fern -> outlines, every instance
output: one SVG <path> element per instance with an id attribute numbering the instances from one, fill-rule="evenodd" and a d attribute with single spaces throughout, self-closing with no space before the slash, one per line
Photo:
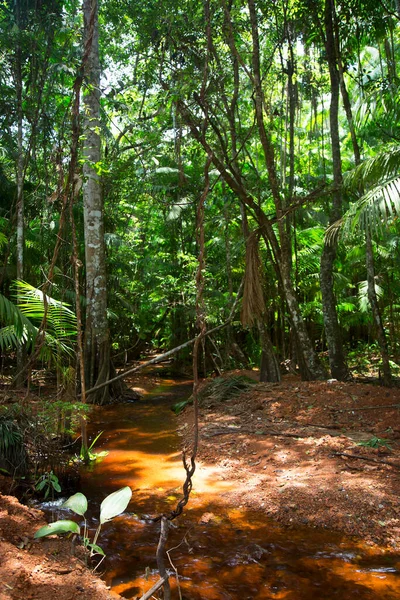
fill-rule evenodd
<path id="1" fill-rule="evenodd" d="M 0 322 L 7 324 L 0 330 L 0 348 L 3 350 L 16 347 L 22 344 L 29 346 L 33 345 L 37 334 L 37 329 L 20 309 L 20 308 L 11 302 L 0 293 Z"/>

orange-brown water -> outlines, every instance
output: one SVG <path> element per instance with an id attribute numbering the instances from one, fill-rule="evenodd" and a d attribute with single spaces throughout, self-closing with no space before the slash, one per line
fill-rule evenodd
<path id="1" fill-rule="evenodd" d="M 232 489 L 233 483 L 222 479 L 215 468 L 204 464 L 196 470 L 192 500 L 169 534 L 170 559 L 177 570 L 183 600 L 213 600 L 274 599 L 299 600 L 348 598 L 389 600 L 400 599 L 400 555 L 389 555 L 334 533 L 303 528 L 288 529 L 279 526 L 259 512 L 250 511 L 241 505 L 227 508 L 220 501 L 222 495 Z M 190 394 L 189 384 L 163 379 L 159 385 L 139 403 L 125 404 L 95 409 L 91 425 L 92 434 L 104 430 L 96 448 L 110 452 L 103 461 L 82 470 L 81 490 L 90 500 L 93 527 L 100 502 L 109 493 L 128 484 L 133 490 L 132 501 L 124 515 L 105 525 L 99 541 L 107 555 L 104 576 L 110 586 L 125 598 L 138 598 L 158 579 L 155 557 L 160 525 L 152 522 L 151 517 L 176 505 L 184 477 L 175 417 L 170 408 L 171 404 Z M 180 598 L 176 587 L 172 597 Z"/>

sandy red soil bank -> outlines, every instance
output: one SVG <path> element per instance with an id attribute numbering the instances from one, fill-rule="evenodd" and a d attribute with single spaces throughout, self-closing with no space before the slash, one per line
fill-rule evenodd
<path id="1" fill-rule="evenodd" d="M 400 390 L 356 383 L 301 382 L 288 378 L 282 384 L 258 384 L 249 391 L 223 403 L 210 400 L 202 401 L 200 426 L 201 434 L 200 461 L 218 466 L 219 478 L 236 481 L 235 491 L 225 495 L 222 501 L 261 509 L 267 515 L 290 527 L 299 524 L 336 530 L 391 549 L 400 547 Z M 0 592 L 0 599 L 29 600 L 68 600 L 72 598 L 106 600 L 117 597 L 85 566 L 84 557 L 78 547 L 74 551 L 70 541 L 55 539 L 33 541 L 33 533 L 45 522 L 41 512 L 22 505 L 13 497 L 7 495 L 9 481 L 0 477 Z M 191 441 L 193 412 L 190 406 L 178 419 L 179 430 L 184 440 Z M 135 377 L 134 387 L 141 383 Z"/>

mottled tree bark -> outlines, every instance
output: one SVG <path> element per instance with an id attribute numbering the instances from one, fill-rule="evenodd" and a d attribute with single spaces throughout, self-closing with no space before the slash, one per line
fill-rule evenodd
<path id="1" fill-rule="evenodd" d="M 16 180 L 17 186 L 16 209 L 17 224 L 16 255 L 16 277 L 20 280 L 24 280 L 24 254 L 25 242 L 24 219 L 24 195 L 23 191 L 24 177 L 23 131 L 23 112 L 22 97 L 23 91 L 22 68 L 22 57 L 20 41 L 18 41 L 15 56 L 14 75 L 16 91 L 17 109 L 17 149 Z M 18 387 L 23 385 L 26 378 L 23 371 L 26 358 L 25 345 L 19 344 L 17 348 L 17 371 L 18 375 L 14 383 Z M 21 12 L 22 8 L 19 2 L 15 2 L 15 19 L 18 27 L 21 27 Z"/>
<path id="2" fill-rule="evenodd" d="M 282 202 L 276 170 L 272 143 L 264 121 L 264 111 L 266 111 L 266 105 L 263 94 L 261 79 L 260 54 L 259 37 L 256 6 L 254 0 L 248 0 L 248 5 L 252 31 L 252 72 L 254 91 L 254 101 L 256 120 L 268 175 L 271 192 L 275 205 L 279 235 L 279 243 L 271 225 L 265 229 L 279 267 L 282 284 L 293 328 L 296 334 L 298 355 L 300 355 L 299 366 L 303 379 L 325 379 L 325 371 L 312 345 L 301 314 L 291 277 L 291 245 L 284 218 Z"/>
<path id="3" fill-rule="evenodd" d="M 375 275 L 373 251 L 370 229 L 366 229 L 366 258 L 368 299 L 371 307 L 373 317 L 373 321 L 382 358 L 382 367 L 383 383 L 388 386 L 390 386 L 392 382 L 392 378 L 389 359 L 389 354 L 387 342 L 376 292 L 375 285 Z"/>
<path id="4" fill-rule="evenodd" d="M 334 292 L 334 281 L 333 277 L 334 263 L 336 258 L 337 242 L 332 240 L 330 243 L 325 242 L 321 258 L 320 275 L 320 282 L 322 297 L 322 303 L 325 331 L 328 348 L 330 370 L 333 377 L 339 380 L 345 380 L 349 378 L 349 374 L 344 355 L 341 332 L 336 309 L 336 300 Z M 325 46 L 328 60 L 331 90 L 330 117 L 330 131 L 334 182 L 335 188 L 332 199 L 332 207 L 329 220 L 331 224 L 340 218 L 342 210 L 342 171 L 338 120 L 340 80 L 335 47 L 332 0 L 325 0 Z"/>
<path id="5" fill-rule="evenodd" d="M 275 203 L 276 217 L 270 219 L 263 211 L 260 205 L 247 190 L 246 180 L 242 175 L 237 159 L 237 154 L 240 149 L 232 157 L 228 147 L 234 148 L 238 122 L 228 116 L 233 114 L 225 101 L 225 113 L 229 122 L 230 135 L 228 143 L 227 131 L 219 127 L 218 120 L 212 120 L 212 127 L 216 135 L 218 149 L 213 146 L 206 137 L 201 127 L 197 116 L 182 99 L 177 101 L 177 107 L 196 140 L 201 144 L 227 184 L 237 196 L 240 202 L 252 211 L 258 222 L 262 235 L 271 249 L 274 260 L 274 266 L 278 275 L 289 311 L 292 326 L 296 331 L 296 338 L 301 374 L 304 379 L 326 379 L 326 373 L 313 347 L 303 320 L 291 277 L 291 245 L 286 226 L 285 212 L 282 204 L 281 193 L 277 176 L 273 147 L 268 126 L 270 116 L 263 92 L 261 72 L 257 15 L 254 0 L 248 0 L 248 5 L 252 30 L 252 64 L 251 69 L 245 64 L 235 44 L 235 36 L 228 5 L 222 0 L 226 23 L 227 42 L 231 50 L 233 69 L 235 75 L 238 63 L 242 66 L 254 91 L 252 95 L 255 111 L 255 126 L 261 144 L 272 197 Z M 208 110 L 208 101 L 205 95 L 194 93 L 193 97 L 200 109 L 204 112 Z M 278 224 L 278 236 L 273 226 L 273 222 Z M 164 82 L 164 88 L 168 88 L 169 84 Z"/>
<path id="6" fill-rule="evenodd" d="M 85 368 L 86 387 L 90 388 L 105 382 L 110 378 L 110 347 L 107 317 L 107 292 L 102 192 L 100 178 L 97 171 L 97 166 L 101 159 L 100 116 L 100 71 L 98 37 L 98 11 L 97 0 L 84 0 L 83 6 L 84 18 L 84 36 L 85 50 L 88 54 L 85 64 L 85 86 L 83 98 L 85 112 L 84 127 L 84 145 L 83 152 L 85 160 L 83 165 L 84 181 L 83 191 L 84 205 L 86 286 Z M 109 401 L 110 387 L 106 386 L 98 392 L 91 395 L 90 401 L 101 404 Z"/>
<path id="7" fill-rule="evenodd" d="M 261 349 L 260 374 L 260 382 L 281 382 L 281 374 L 279 365 L 273 345 L 264 320 L 258 320 L 258 326 L 260 335 Z"/>

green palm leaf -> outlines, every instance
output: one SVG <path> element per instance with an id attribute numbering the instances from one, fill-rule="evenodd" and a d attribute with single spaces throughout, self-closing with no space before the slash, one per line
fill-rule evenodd
<path id="1" fill-rule="evenodd" d="M 359 227 L 364 230 L 368 228 L 372 229 L 381 228 L 385 225 L 392 219 L 400 213 L 400 176 L 396 175 L 375 186 L 366 193 L 356 202 L 352 206 L 343 217 L 343 231 L 344 235 L 352 234 L 357 227 Z"/>
<path id="2" fill-rule="evenodd" d="M 346 189 L 353 192 L 360 193 L 364 190 L 376 185 L 381 180 L 387 179 L 399 173 L 400 167 L 400 146 L 389 146 L 383 151 L 379 153 L 375 156 L 367 159 L 350 171 L 344 175 L 344 184 Z"/>
<path id="3" fill-rule="evenodd" d="M 44 295 L 42 291 L 27 283 L 22 281 L 16 281 L 15 284 L 17 295 L 19 301 L 18 305 L 22 313 L 30 320 L 41 322 L 45 314 L 45 302 L 47 306 L 47 324 L 46 331 L 58 340 L 76 335 L 77 329 L 76 314 L 69 308 L 69 304 L 56 300 L 48 295 Z"/>
<path id="4" fill-rule="evenodd" d="M 0 348 L 3 350 L 11 348 L 15 348 L 24 343 L 29 347 L 33 344 L 37 334 L 37 329 L 25 315 L 18 306 L 14 304 L 0 293 L 0 321 L 6 325 L 0 329 Z"/>
<path id="5" fill-rule="evenodd" d="M 21 336 L 24 328 L 23 316 L 18 307 L 1 294 L 0 296 L 0 320 L 14 327 L 16 335 Z"/>
<path id="6" fill-rule="evenodd" d="M 344 236 L 353 234 L 357 228 L 364 230 L 368 228 L 372 229 L 381 228 L 400 213 L 400 145 L 386 147 L 386 149 L 375 156 L 368 159 L 346 174 L 344 178 L 345 188 L 351 193 L 362 194 L 360 198 L 353 204 L 341 220 L 331 226 L 326 233 L 328 242 L 336 237 L 342 227 Z"/>
<path id="7" fill-rule="evenodd" d="M 0 331 L 0 348 L 4 350 L 17 347 L 25 343 L 28 348 L 33 347 L 38 333 L 38 328 L 45 315 L 45 301 L 47 306 L 47 315 L 44 336 L 45 343 L 41 346 L 39 357 L 45 361 L 61 355 L 73 355 L 73 350 L 68 341 L 76 335 L 77 329 L 76 317 L 72 310 L 65 304 L 49 296 L 44 296 L 43 292 L 23 281 L 16 281 L 15 286 L 18 305 L 14 304 L 0 294 L 0 319 L 5 325 Z"/>
<path id="8" fill-rule="evenodd" d="M 358 294 L 358 299 L 360 311 L 366 313 L 369 311 L 370 307 L 368 296 L 368 283 L 365 279 L 365 281 L 359 281 Z M 383 289 L 375 282 L 375 288 L 378 299 L 383 296 Z"/>

